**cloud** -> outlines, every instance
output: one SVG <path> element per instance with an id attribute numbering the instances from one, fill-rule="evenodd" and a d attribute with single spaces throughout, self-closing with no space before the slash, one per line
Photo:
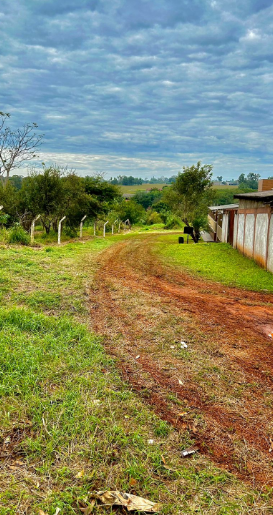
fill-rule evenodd
<path id="1" fill-rule="evenodd" d="M 185 164 L 191 164 L 189 158 L 215 164 L 215 173 L 230 177 L 235 170 L 246 171 L 258 167 L 261 173 L 268 168 L 273 152 L 273 132 L 271 109 L 273 92 L 272 83 L 273 6 L 267 0 L 248 0 L 244 2 L 216 0 L 159 0 L 153 3 L 146 0 L 81 0 L 77 1 L 3 0 L 0 8 L 1 44 L 0 82 L 1 110 L 11 112 L 11 124 L 15 127 L 35 120 L 44 136 L 43 151 L 45 155 L 57 156 L 82 173 L 87 170 L 95 171 L 94 163 L 108 173 L 148 173 L 147 168 L 151 167 L 151 173 L 171 175 Z"/>

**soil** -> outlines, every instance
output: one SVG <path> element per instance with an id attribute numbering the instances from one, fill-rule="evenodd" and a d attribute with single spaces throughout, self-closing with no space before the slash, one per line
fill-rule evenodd
<path id="1" fill-rule="evenodd" d="M 190 442 L 219 466 L 235 474 L 255 487 L 264 488 L 273 487 L 273 340 L 269 335 L 273 330 L 273 295 L 226 287 L 221 284 L 191 275 L 182 269 L 164 263 L 155 253 L 156 235 L 126 239 L 103 252 L 90 294 L 91 321 L 95 331 L 103 335 L 108 353 L 115 357 L 124 377 L 153 409 L 180 432 L 189 436 Z"/>

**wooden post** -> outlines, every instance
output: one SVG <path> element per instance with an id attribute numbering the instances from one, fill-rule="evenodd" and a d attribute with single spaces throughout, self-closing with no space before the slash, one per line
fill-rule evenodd
<path id="1" fill-rule="evenodd" d="M 106 225 L 110 222 L 108 220 L 105 224 L 104 222 L 103 233 L 103 237 L 105 237 L 105 229 Z"/>
<path id="2" fill-rule="evenodd" d="M 33 220 L 31 224 L 31 243 L 35 242 L 34 241 L 34 236 L 35 226 L 35 222 L 39 219 L 41 215 L 37 215 Z"/>
<path id="3" fill-rule="evenodd" d="M 61 226 L 63 221 L 65 220 L 66 216 L 65 216 L 59 221 L 58 228 L 58 244 L 62 243 L 61 242 Z"/>
<path id="4" fill-rule="evenodd" d="M 80 228 L 80 238 L 82 238 L 83 223 L 84 221 L 87 217 L 87 215 L 86 215 L 81 219 Z"/>

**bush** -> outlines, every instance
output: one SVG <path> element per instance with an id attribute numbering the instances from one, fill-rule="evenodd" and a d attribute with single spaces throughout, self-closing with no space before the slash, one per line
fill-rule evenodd
<path id="1" fill-rule="evenodd" d="M 182 221 L 177 217 L 172 215 L 170 216 L 169 216 L 166 222 L 164 229 L 178 229 L 184 226 L 183 225 Z"/>
<path id="2" fill-rule="evenodd" d="M 162 220 L 160 215 L 155 211 L 146 213 L 148 214 L 147 219 L 147 224 L 150 225 L 162 223 Z"/>
<path id="3" fill-rule="evenodd" d="M 16 243 L 24 245 L 29 245 L 30 243 L 30 238 L 29 234 L 25 231 L 21 225 L 17 224 L 16 223 L 8 232 L 8 243 Z"/>

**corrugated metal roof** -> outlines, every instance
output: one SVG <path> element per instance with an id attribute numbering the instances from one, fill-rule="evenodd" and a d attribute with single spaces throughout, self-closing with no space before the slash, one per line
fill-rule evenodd
<path id="1" fill-rule="evenodd" d="M 247 199 L 257 201 L 263 201 L 268 202 L 273 201 L 273 190 L 269 190 L 267 191 L 263 191 L 251 193 L 244 193 L 236 194 L 235 193 L 234 198 L 243 199 Z"/>
<path id="2" fill-rule="evenodd" d="M 225 210 L 225 209 L 227 210 L 238 209 L 239 205 L 237 204 L 230 204 L 228 205 L 211 206 L 210 205 L 209 210 L 213 211 L 216 210 Z"/>

